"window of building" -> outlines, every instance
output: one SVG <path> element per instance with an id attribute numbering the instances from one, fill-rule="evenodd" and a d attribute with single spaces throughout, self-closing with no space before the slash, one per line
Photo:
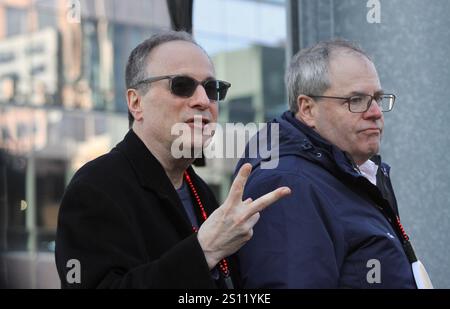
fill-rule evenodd
<path id="1" fill-rule="evenodd" d="M 6 7 L 6 35 L 11 36 L 26 33 L 27 31 L 28 14 L 28 10 L 26 9 L 14 7 Z"/>

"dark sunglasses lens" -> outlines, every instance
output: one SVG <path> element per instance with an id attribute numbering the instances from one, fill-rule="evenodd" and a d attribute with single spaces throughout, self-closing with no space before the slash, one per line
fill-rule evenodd
<path id="1" fill-rule="evenodd" d="M 207 81 L 204 85 L 208 98 L 211 100 L 219 101 L 224 100 L 228 89 L 228 87 L 224 82 L 215 80 L 209 80 L 211 81 Z"/>
<path id="2" fill-rule="evenodd" d="M 174 77 L 171 82 L 171 89 L 172 93 L 178 96 L 184 97 L 188 97 L 192 96 L 195 91 L 197 84 L 195 80 L 189 77 L 183 76 L 177 76 L 179 77 Z"/>
<path id="3" fill-rule="evenodd" d="M 230 86 L 230 84 L 225 83 L 221 81 L 219 83 L 219 100 L 224 100 L 226 96 L 228 90 Z"/>

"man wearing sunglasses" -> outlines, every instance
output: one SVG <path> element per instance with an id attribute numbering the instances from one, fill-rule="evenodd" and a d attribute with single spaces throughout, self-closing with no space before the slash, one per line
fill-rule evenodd
<path id="1" fill-rule="evenodd" d="M 70 288 L 232 288 L 235 270 L 231 256 L 251 237 L 253 227 L 259 217 L 259 211 L 290 192 L 288 188 L 278 188 L 259 199 L 242 201 L 242 193 L 252 166 L 246 164 L 239 172 L 223 205 L 219 208 L 212 192 L 191 167 L 194 157 L 175 158 L 172 145 L 179 136 L 172 129 L 178 125 L 192 129 L 184 138 L 189 142 L 182 145 L 195 150 L 202 147 L 211 137 L 207 129 L 217 121 L 219 101 L 224 99 L 230 84 L 216 79 L 213 65 L 207 54 L 187 33 L 169 31 L 152 37 L 139 45 L 131 52 L 126 69 L 127 102 L 129 111 L 130 129 L 123 140 L 109 153 L 88 163 L 75 174 L 64 195 L 59 212 L 56 246 L 56 261 L 62 287 Z M 195 138 L 200 139 L 200 145 L 195 143 Z"/>
<path id="2" fill-rule="evenodd" d="M 293 57 L 286 74 L 286 81 L 289 97 L 289 110 L 268 125 L 278 124 L 280 133 L 278 166 L 274 169 L 260 169 L 261 158 L 253 159 L 246 157 L 240 160 L 238 167 L 249 162 L 254 166 L 244 193 L 244 197 L 257 198 L 265 192 L 281 185 L 290 186 L 292 194 L 261 213 L 261 217 L 254 230 L 254 236 L 238 253 L 244 288 L 411 288 L 432 286 L 427 277 L 415 278 L 423 269 L 415 256 L 407 236 L 399 220 L 397 205 L 389 176 L 389 168 L 378 155 L 384 124 L 383 113 L 392 111 L 396 96 L 383 91 L 374 64 L 364 51 L 349 42 L 336 40 L 322 43 L 301 51 Z"/>

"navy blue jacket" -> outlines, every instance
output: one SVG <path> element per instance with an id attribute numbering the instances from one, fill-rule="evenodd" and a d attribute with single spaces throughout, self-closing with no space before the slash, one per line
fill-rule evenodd
<path id="1" fill-rule="evenodd" d="M 278 123 L 280 132 L 278 166 L 274 169 L 261 169 L 261 163 L 265 163 L 261 157 L 251 158 L 247 149 L 247 154 L 240 160 L 236 170 L 244 163 L 249 162 L 254 166 L 245 188 L 244 199 L 250 197 L 254 199 L 280 186 L 289 186 L 293 194 L 282 199 L 262 212 L 259 221 L 254 228 L 253 237 L 238 253 L 242 285 L 246 288 L 416 288 L 410 264 L 402 247 L 401 238 L 380 210 L 379 206 L 390 207 L 398 215 L 397 205 L 389 177 L 389 167 L 376 156 L 372 159 L 379 165 L 377 177 L 377 186 L 370 183 L 361 173 L 348 155 L 326 141 L 314 131 L 296 119 L 291 112 L 285 112 L 282 116 L 267 124 L 269 133 L 274 123 Z M 270 146 L 270 134 L 259 134 L 263 139 L 267 138 Z M 274 154 L 271 159 L 277 158 Z"/>

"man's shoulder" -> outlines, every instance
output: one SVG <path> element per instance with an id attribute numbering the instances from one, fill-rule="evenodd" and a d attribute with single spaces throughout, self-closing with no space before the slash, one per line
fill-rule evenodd
<path id="1" fill-rule="evenodd" d="M 88 162 L 78 169 L 71 180 L 70 185 L 73 185 L 82 183 L 88 185 L 92 185 L 96 186 L 103 183 L 109 183 L 122 177 L 130 167 L 126 159 L 126 157 L 114 148 L 110 152 L 100 156 Z"/>
<path id="2" fill-rule="evenodd" d="M 293 155 L 288 155 L 279 158 L 278 164 L 275 168 L 265 169 L 259 166 L 253 170 L 246 184 L 246 191 L 261 190 L 274 189 L 281 186 L 296 187 L 313 187 L 318 184 L 317 179 L 318 177 L 322 177 L 321 173 L 327 173 L 321 167 L 301 157 Z"/>
<path id="3" fill-rule="evenodd" d="M 263 178 L 280 176 L 284 177 L 303 178 L 307 177 L 308 179 L 309 175 L 324 171 L 324 169 L 319 165 L 306 159 L 304 157 L 292 154 L 284 155 L 279 158 L 276 166 L 272 168 L 262 168 L 261 164 L 254 171 L 254 176 L 263 177 Z"/>

